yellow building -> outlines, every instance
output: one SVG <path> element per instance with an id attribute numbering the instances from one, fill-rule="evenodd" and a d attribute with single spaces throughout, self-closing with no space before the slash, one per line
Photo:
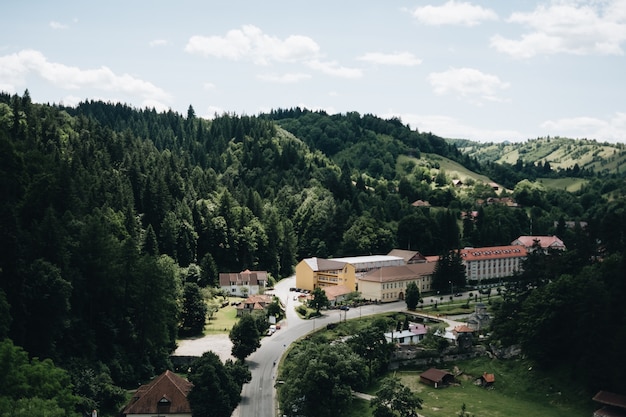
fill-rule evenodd
<path id="1" fill-rule="evenodd" d="M 358 286 L 363 298 L 369 300 L 378 300 L 384 302 L 392 302 L 404 299 L 407 285 L 411 282 L 415 282 L 421 294 L 422 293 L 431 291 L 432 277 L 437 263 L 417 263 L 408 265 L 384 267 L 372 271 L 358 278 Z"/>
<path id="2" fill-rule="evenodd" d="M 351 264 L 347 262 L 338 260 L 331 260 L 313 257 L 302 260 L 296 267 L 296 287 L 302 289 L 309 290 L 313 290 L 318 287 L 323 287 L 341 285 L 345 286 L 352 291 L 356 291 L 356 278 L 355 267 Z"/>

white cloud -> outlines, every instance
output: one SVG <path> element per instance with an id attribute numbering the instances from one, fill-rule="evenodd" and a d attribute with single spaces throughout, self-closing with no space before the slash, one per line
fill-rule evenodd
<path id="1" fill-rule="evenodd" d="M 357 59 L 364 61 L 382 65 L 411 66 L 420 65 L 422 61 L 411 53 L 407 52 L 401 52 L 389 54 L 383 53 L 374 52 L 370 52 L 365 54 Z"/>
<path id="2" fill-rule="evenodd" d="M 560 136 L 572 138 L 582 138 L 622 142 L 626 141 L 626 112 L 616 112 L 614 115 L 606 119 L 602 119 L 593 117 L 583 117 L 567 118 L 552 120 L 547 120 L 540 125 L 549 135 Z"/>
<path id="3" fill-rule="evenodd" d="M 223 108 L 215 106 L 209 106 L 206 110 L 205 114 L 204 114 L 203 118 L 207 119 L 212 120 L 217 116 L 221 116 L 221 115 L 225 114 L 225 112 Z"/>
<path id="4" fill-rule="evenodd" d="M 157 47 L 166 46 L 170 44 L 170 42 L 166 40 L 162 39 L 157 39 L 150 41 L 149 44 L 152 47 Z"/>
<path id="5" fill-rule="evenodd" d="M 548 6 L 540 5 L 534 11 L 527 13 L 517 12 L 512 14 L 506 21 L 526 26 L 529 30 L 518 39 L 512 39 L 499 35 L 493 36 L 490 41 L 492 47 L 500 52 L 508 54 L 516 58 L 529 58 L 536 55 L 561 53 L 579 55 L 595 54 L 600 55 L 623 55 L 621 44 L 626 41 L 626 2 L 622 0 L 605 2 L 590 2 L 586 4 L 581 4 L 572 1 L 568 2 L 564 1 L 556 2 Z"/>
<path id="6" fill-rule="evenodd" d="M 286 84 L 295 83 L 311 78 L 311 74 L 301 73 L 288 73 L 284 74 L 265 74 L 259 75 L 256 77 L 262 80 L 270 82 Z"/>
<path id="7" fill-rule="evenodd" d="M 192 36 L 185 47 L 185 51 L 192 54 L 198 54 L 204 56 L 211 56 L 233 60 L 250 60 L 259 65 L 266 65 L 272 62 L 294 62 L 316 58 L 319 53 L 319 47 L 315 41 L 308 37 L 299 35 L 291 35 L 284 39 L 280 39 L 263 33 L 261 29 L 251 25 L 246 25 L 239 29 L 230 30 L 225 36 Z"/>
<path id="8" fill-rule="evenodd" d="M 339 65 L 336 61 L 326 61 L 312 60 L 307 62 L 307 64 L 310 68 L 321 72 L 327 75 L 335 77 L 346 78 L 353 79 L 362 77 L 363 73 L 361 69 L 355 68 L 350 68 Z"/>
<path id="9" fill-rule="evenodd" d="M 212 90 L 216 88 L 216 85 L 213 83 L 209 82 L 205 82 L 203 85 L 203 89 L 208 90 Z"/>
<path id="10" fill-rule="evenodd" d="M 497 76 L 491 74 L 487 74 L 472 68 L 453 68 L 443 72 L 429 74 L 428 79 L 436 94 L 440 95 L 451 94 L 467 98 L 474 99 L 478 98 L 483 100 L 496 101 L 503 101 L 497 96 L 500 91 L 509 87 L 509 84 L 500 80 Z"/>
<path id="11" fill-rule="evenodd" d="M 430 5 L 419 7 L 413 10 L 412 15 L 421 23 L 429 25 L 453 25 L 476 26 L 484 21 L 497 20 L 498 16 L 493 10 L 474 5 L 468 2 L 459 2 L 451 0 L 440 6 L 434 6 Z"/>
<path id="12" fill-rule="evenodd" d="M 68 26 L 59 22 L 55 21 L 51 21 L 49 24 L 49 25 L 52 29 L 59 30 L 68 29 Z"/>
<path id="13" fill-rule="evenodd" d="M 59 88 L 73 90 L 88 88 L 111 92 L 117 92 L 139 96 L 144 100 L 165 101 L 169 100 L 170 95 L 162 89 L 147 81 L 142 80 L 127 74 L 118 75 L 106 66 L 96 69 L 83 69 L 49 61 L 41 52 L 33 50 L 24 50 L 10 55 L 0 56 L 0 84 L 22 85 L 26 84 L 26 77 L 31 74 L 35 74 Z"/>
<path id="14" fill-rule="evenodd" d="M 408 124 L 412 129 L 416 129 L 422 132 L 430 132 L 438 136 L 446 138 L 454 138 L 467 139 L 484 142 L 485 141 L 500 142 L 508 140 L 511 141 L 520 141 L 528 139 L 528 136 L 514 130 L 499 129 L 491 129 L 473 126 L 467 124 L 453 117 L 440 115 L 394 114 L 390 113 L 381 117 L 389 118 L 394 117 L 400 117 L 404 124 Z"/>

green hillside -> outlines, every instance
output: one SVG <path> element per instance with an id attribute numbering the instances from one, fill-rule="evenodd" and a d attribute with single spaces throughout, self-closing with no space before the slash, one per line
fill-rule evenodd
<path id="1" fill-rule="evenodd" d="M 626 162 L 626 148 L 625 144 L 609 143 L 601 143 L 591 140 L 579 140 L 556 137 L 546 137 L 515 143 L 481 143 L 464 140 L 452 140 L 448 142 L 456 144 L 460 151 L 483 162 L 507 163 L 514 165 L 520 160 L 524 162 L 544 165 L 549 162 L 551 169 L 575 169 L 576 164 L 581 169 L 592 171 L 596 173 L 622 173 Z"/>

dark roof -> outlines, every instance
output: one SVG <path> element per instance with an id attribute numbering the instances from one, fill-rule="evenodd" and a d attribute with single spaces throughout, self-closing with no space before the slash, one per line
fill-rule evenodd
<path id="1" fill-rule="evenodd" d="M 164 401 L 169 402 L 169 413 L 191 413 L 190 405 L 187 399 L 187 395 L 193 386 L 193 384 L 185 379 L 168 370 L 147 384 L 139 387 L 130 402 L 123 411 L 123 415 L 144 414 L 152 414 L 156 415 L 159 411 L 163 414 L 163 412 L 157 409 L 158 403 Z"/>
<path id="2" fill-rule="evenodd" d="M 603 404 L 622 408 L 626 409 L 626 396 L 610 392 L 604 391 L 599 391 L 593 398 L 593 400 L 599 402 Z"/>
<path id="3" fill-rule="evenodd" d="M 443 382 L 444 378 L 447 376 L 453 377 L 453 375 L 447 371 L 441 370 L 435 368 L 431 368 L 426 371 L 421 374 L 420 373 L 420 378 L 426 379 L 435 382 L 439 383 Z"/>

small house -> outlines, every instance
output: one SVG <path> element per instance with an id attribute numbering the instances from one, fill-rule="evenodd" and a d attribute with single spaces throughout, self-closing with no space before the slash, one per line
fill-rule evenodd
<path id="1" fill-rule="evenodd" d="M 433 368 L 431 368 L 421 374 L 420 375 L 420 382 L 433 386 L 434 388 L 438 388 L 448 386 L 454 383 L 455 381 L 454 375 L 446 371 Z"/>
<path id="2" fill-rule="evenodd" d="M 187 396 L 193 387 L 192 383 L 172 372 L 168 370 L 162 374 L 155 378 L 148 384 L 142 385 L 138 388 L 129 403 L 123 410 L 121 414 L 124 417 L 136 417 L 153 416 L 192 417 L 192 411 Z"/>
<path id="3" fill-rule="evenodd" d="M 237 316 L 240 317 L 245 314 L 260 313 L 265 313 L 267 306 L 273 302 L 273 296 L 269 295 L 262 294 L 258 294 L 249 297 L 237 305 L 236 309 L 237 311 Z"/>
<path id="4" fill-rule="evenodd" d="M 476 384 L 486 388 L 492 387 L 494 385 L 495 381 L 495 374 L 491 373 L 488 373 L 484 372 L 482 376 L 481 376 L 476 380 Z"/>

